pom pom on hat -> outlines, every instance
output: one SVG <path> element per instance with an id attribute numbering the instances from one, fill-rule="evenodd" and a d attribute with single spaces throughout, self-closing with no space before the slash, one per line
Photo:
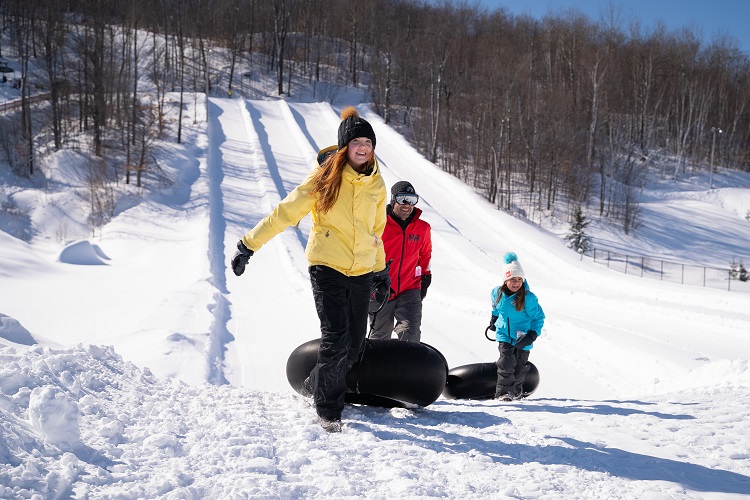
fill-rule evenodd
<path id="1" fill-rule="evenodd" d="M 374 131 L 371 125 L 365 119 L 361 118 L 356 108 L 352 106 L 348 106 L 342 110 L 341 117 L 342 120 L 338 130 L 338 149 L 341 149 L 347 145 L 354 139 L 358 137 L 365 137 L 370 139 L 374 148 L 376 144 L 376 139 Z"/>
<path id="2" fill-rule="evenodd" d="M 357 110 L 354 106 L 346 106 L 342 111 L 340 117 L 342 121 L 347 119 L 350 118 L 356 118 L 360 117 L 360 116 Z"/>
<path id="3" fill-rule="evenodd" d="M 509 264 L 513 262 L 518 260 L 517 255 L 513 252 L 509 252 L 505 254 L 504 259 L 505 264 Z"/>
<path id="4" fill-rule="evenodd" d="M 505 264 L 502 271 L 503 281 L 516 277 L 520 277 L 525 280 L 525 274 L 522 267 L 518 261 L 517 255 L 513 252 L 509 252 L 505 254 L 504 259 Z"/>

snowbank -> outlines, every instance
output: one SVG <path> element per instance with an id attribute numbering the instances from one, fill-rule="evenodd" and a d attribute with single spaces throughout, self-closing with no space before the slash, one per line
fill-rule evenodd
<path id="1" fill-rule="evenodd" d="M 97 244 L 93 244 L 86 240 L 79 240 L 65 246 L 59 253 L 56 260 L 60 262 L 77 265 L 106 265 L 105 261 L 110 260 Z"/>

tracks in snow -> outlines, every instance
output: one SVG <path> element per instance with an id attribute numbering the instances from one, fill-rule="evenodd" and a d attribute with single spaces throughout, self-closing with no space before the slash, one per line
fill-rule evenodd
<path id="1" fill-rule="evenodd" d="M 597 370 L 597 381 L 585 384 L 581 397 L 611 397 L 610 387 L 622 387 L 622 378 L 632 376 L 634 363 L 661 363 L 657 369 L 631 380 L 634 389 L 652 384 L 652 377 L 680 378 L 679 366 L 699 364 L 695 352 L 670 348 L 671 335 L 696 335 L 696 346 L 701 344 L 699 336 L 718 322 L 726 323 L 724 312 L 733 310 L 735 298 L 700 311 L 686 310 L 680 303 L 668 303 L 654 291 L 654 306 L 643 306 L 643 284 L 581 262 L 552 234 L 530 231 L 525 222 L 509 217 L 481 200 L 472 189 L 425 160 L 402 137 L 371 112 L 362 108 L 359 112 L 372 123 L 378 137 L 377 153 L 387 187 L 404 178 L 414 183 L 423 201 L 424 218 L 433 225 L 433 257 L 434 283 L 425 302 L 423 340 L 445 353 L 451 366 L 495 359 L 497 350 L 482 335 L 488 318 L 490 289 L 496 285 L 504 251 L 518 251 L 534 290 L 540 297 L 549 319 L 545 331 L 549 344 L 533 356 L 546 367 L 544 377 L 591 381 L 594 368 L 609 364 L 610 370 Z M 225 283 L 226 309 L 216 308 L 215 352 L 224 352 L 219 373 L 233 385 L 276 391 L 289 391 L 284 371 L 288 355 L 296 346 L 318 335 L 318 321 L 310 295 L 304 248 L 311 221 L 303 220 L 299 228 L 285 231 L 254 255 L 244 277 L 237 278 L 222 268 L 230 256 L 221 253 L 220 241 L 232 253 L 237 239 L 265 215 L 307 175 L 317 150 L 333 142 L 339 122 L 337 113 L 327 104 L 317 104 L 213 99 L 217 132 L 211 134 L 212 168 L 221 172 L 210 177 L 221 188 L 211 190 L 212 214 L 212 255 L 215 283 Z M 593 344 L 611 355 L 581 359 Z M 615 351 L 625 335 L 633 344 L 633 349 Z M 592 321 L 591 311 L 608 311 L 605 321 Z M 671 319 L 658 316 L 665 306 L 676 313 Z M 749 342 L 730 331 L 732 342 Z M 282 303 L 285 317 L 272 317 Z M 224 216 L 224 234 L 220 234 L 219 212 Z M 269 349 L 268 335 L 273 335 L 273 349 Z M 460 291 L 448 285 L 461 283 Z"/>

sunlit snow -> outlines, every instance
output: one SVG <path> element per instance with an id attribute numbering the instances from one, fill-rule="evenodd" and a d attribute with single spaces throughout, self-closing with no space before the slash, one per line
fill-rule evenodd
<path id="1" fill-rule="evenodd" d="M 328 435 L 317 423 L 313 406 L 286 383 L 285 364 L 293 348 L 319 335 L 304 254 L 310 220 L 288 230 L 257 252 L 243 277 L 235 277 L 226 266 L 237 240 L 302 180 L 313 164 L 316 151 L 335 142 L 339 110 L 356 97 L 342 94 L 333 105 L 308 98 L 255 100 L 211 98 L 207 109 L 201 97 L 188 109 L 184 143 L 161 142 L 156 159 L 173 183 L 148 185 L 122 198 L 112 221 L 92 234 L 87 221 L 86 186 L 73 153 L 56 154 L 46 167 L 55 189 L 15 182 L 2 166 L 3 200 L 28 217 L 2 215 L 2 228 L 33 234 L 28 243 L 0 231 L 0 492 L 2 498 L 645 498 L 730 498 L 750 495 L 750 289 L 739 282 L 730 291 L 624 275 L 576 254 L 565 246 L 566 222 L 543 229 L 497 210 L 469 187 L 425 160 L 364 104 L 358 109 L 376 128 L 378 157 L 388 186 L 404 178 L 416 186 L 425 218 L 433 227 L 433 281 L 425 302 L 422 340 L 440 350 L 451 367 L 496 359 L 496 346 L 482 335 L 490 317 L 489 290 L 498 283 L 503 253 L 515 251 L 548 318 L 530 357 L 542 376 L 537 393 L 521 402 L 439 400 L 424 409 L 345 408 L 341 435 Z M 719 171 L 710 192 L 703 172 L 677 181 L 653 174 L 645 192 L 641 226 L 628 237 L 603 223 L 590 226 L 596 244 L 619 252 L 711 266 L 728 266 L 736 257 L 750 259 L 750 175 Z"/>

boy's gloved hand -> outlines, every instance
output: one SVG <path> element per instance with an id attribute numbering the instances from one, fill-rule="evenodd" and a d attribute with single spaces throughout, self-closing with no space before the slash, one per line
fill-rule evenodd
<path id="1" fill-rule="evenodd" d="M 431 279 L 432 277 L 431 273 L 429 274 L 423 274 L 421 277 L 421 289 L 420 291 L 421 299 L 425 299 L 427 291 L 431 283 Z"/>

